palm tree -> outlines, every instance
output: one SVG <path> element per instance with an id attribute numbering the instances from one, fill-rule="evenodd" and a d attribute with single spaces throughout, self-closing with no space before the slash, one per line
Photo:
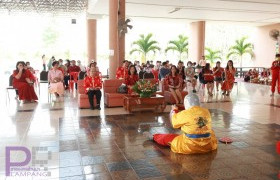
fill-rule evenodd
<path id="1" fill-rule="evenodd" d="M 139 40 L 133 42 L 132 45 L 139 46 L 135 48 L 133 48 L 130 52 L 130 54 L 133 54 L 135 52 L 139 52 L 144 58 L 145 63 L 146 61 L 146 57 L 148 53 L 152 51 L 154 54 L 156 51 L 160 51 L 160 47 L 157 46 L 158 42 L 154 40 L 151 40 L 151 38 L 153 34 L 151 33 L 149 33 L 146 37 L 144 34 L 140 34 L 140 39 L 137 39 Z"/>
<path id="2" fill-rule="evenodd" d="M 247 37 L 243 37 L 240 39 L 235 41 L 235 45 L 231 46 L 229 50 L 229 52 L 227 56 L 227 58 L 229 58 L 233 55 L 241 57 L 240 58 L 240 67 L 242 67 L 242 62 L 244 53 L 245 54 L 250 54 L 251 58 L 252 58 L 254 54 L 253 51 L 253 44 L 251 43 L 245 43 L 245 40 L 247 40 Z"/>
<path id="3" fill-rule="evenodd" d="M 185 53 L 188 55 L 188 45 L 189 45 L 188 41 L 188 37 L 183 35 L 179 35 L 178 38 L 178 40 L 173 40 L 168 42 L 168 46 L 169 45 L 165 50 L 165 52 L 168 52 L 170 50 L 177 51 L 179 54 L 180 61 L 182 58 L 182 54 Z"/>
<path id="4" fill-rule="evenodd" d="M 215 60 L 219 59 L 220 60 L 222 59 L 220 55 L 221 53 L 221 51 L 217 50 L 212 50 L 211 48 L 207 48 L 206 46 L 205 50 L 208 52 L 206 52 L 207 54 L 205 55 L 205 59 L 210 61 L 211 65 L 213 65 Z"/>

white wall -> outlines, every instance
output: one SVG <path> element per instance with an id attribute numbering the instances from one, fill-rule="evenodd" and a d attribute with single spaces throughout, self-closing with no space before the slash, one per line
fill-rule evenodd
<path id="1" fill-rule="evenodd" d="M 257 27 L 256 31 L 254 35 L 254 51 L 255 53 L 254 66 L 259 67 L 270 67 L 272 62 L 274 61 L 276 52 L 276 41 L 273 41 L 269 36 L 269 31 L 273 29 L 277 29 L 280 30 L 280 23 L 276 24 Z"/>

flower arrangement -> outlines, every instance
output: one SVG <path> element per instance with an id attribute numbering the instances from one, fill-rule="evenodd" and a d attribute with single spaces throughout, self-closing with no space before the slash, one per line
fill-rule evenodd
<path id="1" fill-rule="evenodd" d="M 140 80 L 135 83 L 135 84 L 132 88 L 134 91 L 135 92 L 139 94 L 141 98 L 142 97 L 151 97 L 151 95 L 157 91 L 157 88 L 155 84 L 148 80 Z"/>

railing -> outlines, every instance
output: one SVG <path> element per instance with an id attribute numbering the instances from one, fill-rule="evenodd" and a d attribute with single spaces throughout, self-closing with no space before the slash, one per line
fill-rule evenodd
<path id="1" fill-rule="evenodd" d="M 239 77 L 245 77 L 245 75 L 251 68 L 252 70 L 255 69 L 260 73 L 262 72 L 265 67 L 236 67 L 236 75 L 234 76 Z"/>

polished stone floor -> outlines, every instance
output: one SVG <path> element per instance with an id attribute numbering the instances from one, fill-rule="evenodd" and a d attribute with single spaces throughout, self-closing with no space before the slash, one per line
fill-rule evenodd
<path id="1" fill-rule="evenodd" d="M 153 179 L 157 180 L 166 179 L 175 180 L 180 179 L 184 180 L 211 179 L 215 180 L 226 179 L 243 179 L 262 180 L 277 179 L 280 168 L 280 159 L 275 150 L 275 144 L 280 138 L 280 96 L 269 97 L 269 86 L 244 83 L 235 84 L 231 97 L 224 98 L 219 92 L 211 98 L 199 91 L 202 106 L 211 109 L 213 128 L 218 138 L 228 136 L 235 141 L 231 144 L 219 144 L 217 151 L 201 155 L 180 155 L 172 153 L 168 148 L 159 146 L 142 136 L 142 131 L 149 131 L 155 133 L 180 132 L 172 130 L 168 116 L 170 106 L 168 106 L 165 113 L 156 113 L 149 111 L 129 114 L 122 108 L 104 108 L 100 111 L 96 110 L 80 110 L 77 106 L 76 94 L 67 92 L 63 100 L 49 103 L 45 85 L 41 85 L 40 101 L 36 104 L 22 104 L 14 100 L 14 91 L 9 91 L 10 101 L 4 89 L 0 91 L 1 100 L 0 104 L 1 110 L 0 133 L 0 179 L 16 179 L 11 177 L 5 178 L 5 146 L 22 146 L 32 149 L 32 147 L 47 147 L 52 157 L 45 166 L 52 175 L 46 179 L 78 180 L 87 179 L 98 179 L 102 180 L 113 179 L 125 179 L 129 180 L 140 179 Z M 11 157 L 13 161 L 19 162 L 26 158 L 22 152 L 14 152 Z M 40 177 L 33 177 L 33 179 L 43 179 Z M 22 177 L 18 179 L 26 179 Z"/>

